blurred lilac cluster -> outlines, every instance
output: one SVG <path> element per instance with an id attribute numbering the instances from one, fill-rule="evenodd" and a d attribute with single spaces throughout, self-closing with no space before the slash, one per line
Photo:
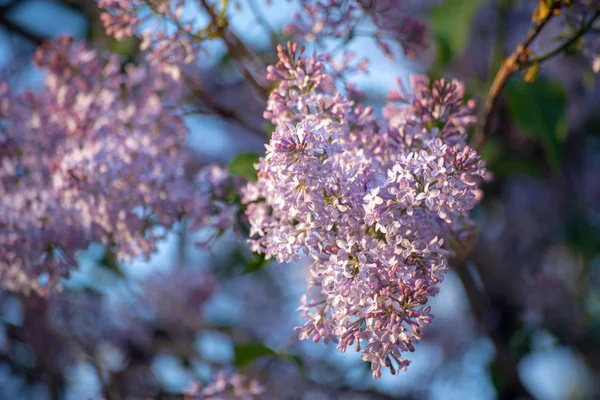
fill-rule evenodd
<path id="1" fill-rule="evenodd" d="M 201 168 L 193 182 L 185 176 L 186 153 L 184 147 L 188 132 L 183 119 L 183 92 L 181 83 L 160 69 L 143 64 L 138 66 L 126 65 L 122 74 L 119 57 L 105 55 L 67 37 L 62 37 L 54 42 L 47 42 L 38 49 L 35 58 L 37 66 L 47 69 L 43 88 L 36 92 L 12 92 L 5 83 L 0 86 L 3 95 L 0 102 L 0 281 L 3 287 L 13 291 L 49 293 L 76 263 L 77 253 L 95 243 L 107 244 L 121 260 L 150 256 L 171 227 L 184 216 L 190 217 L 191 228 L 212 227 L 219 233 L 235 224 L 239 206 L 229 204 L 228 197 L 243 183 L 242 179 L 233 177 L 221 167 L 212 164 Z"/>
<path id="2" fill-rule="evenodd" d="M 183 400 L 252 400 L 256 399 L 264 392 L 264 388 L 255 380 L 248 379 L 245 375 L 238 373 L 229 374 L 224 371 L 219 371 L 215 376 L 213 380 L 209 385 L 203 386 L 194 381 L 183 395 Z M 146 397 L 145 400 L 154 400 L 150 397 Z M 96 400 L 105 400 L 103 397 Z"/>
<path id="3" fill-rule="evenodd" d="M 155 250 L 157 241 L 165 234 L 156 228 L 169 228 L 182 213 L 184 200 L 179 189 L 184 177 L 180 149 L 186 138 L 187 130 L 178 110 L 181 93 L 179 86 L 169 77 L 152 67 L 128 65 L 123 74 L 117 57 L 107 57 L 81 43 L 73 44 L 70 38 L 62 37 L 54 42 L 48 42 L 38 49 L 35 58 L 37 65 L 47 71 L 43 88 L 36 92 L 13 93 L 5 84 L 0 105 L 0 266 L 0 279 L 4 287 L 19 291 L 42 290 L 38 277 L 46 275 L 46 288 L 53 288 L 61 277 L 67 276 L 77 251 L 86 248 L 93 242 L 116 244 L 117 254 L 122 258 L 148 255 Z"/>
<path id="4" fill-rule="evenodd" d="M 426 48 L 425 25 L 420 21 L 406 14 L 406 0 L 354 0 L 350 1 L 340 0 L 301 0 L 301 11 L 295 14 L 295 21 L 286 27 L 285 31 L 294 37 L 302 37 L 309 41 L 321 41 L 325 38 L 351 38 L 355 36 L 370 36 L 375 39 L 379 48 L 389 57 L 393 57 L 391 42 L 399 42 L 405 55 L 411 58 L 417 57 L 418 53 Z M 366 28 L 369 33 L 358 31 L 370 22 L 373 28 Z"/>
<path id="5" fill-rule="evenodd" d="M 141 50 L 148 50 L 147 59 L 151 64 L 169 74 L 175 79 L 180 78 L 181 72 L 180 67 L 197 59 L 198 47 L 200 36 L 199 31 L 193 27 L 193 19 L 184 19 L 186 2 L 185 0 L 166 1 L 162 0 L 98 0 L 98 6 L 104 10 L 100 16 L 108 34 L 119 40 L 135 36 L 137 30 L 141 30 Z M 167 25 L 170 29 L 162 29 Z"/>
<path id="6" fill-rule="evenodd" d="M 237 373 L 228 375 L 223 371 L 219 371 L 211 384 L 203 388 L 198 385 L 194 385 L 188 392 L 185 397 L 186 400 L 228 400 L 232 399 L 247 400 L 255 399 L 257 395 L 263 394 L 264 390 L 260 384 L 254 380 L 250 380 L 244 375 Z"/>
<path id="7" fill-rule="evenodd" d="M 446 244 L 464 241 L 473 225 L 467 213 L 481 198 L 477 187 L 486 172 L 477 153 L 466 145 L 466 129 L 475 122 L 471 103 L 463 104 L 463 86 L 459 82 L 437 81 L 431 84 L 422 76 L 412 78 L 412 94 L 393 92 L 383 120 L 376 121 L 372 108 L 353 103 L 338 91 L 319 56 L 306 57 L 296 44 L 278 47 L 279 63 L 268 68 L 268 78 L 280 82 L 270 95 L 265 115 L 276 127 L 263 158 L 257 166 L 259 179 L 246 187 L 243 199 L 251 226 L 251 248 L 281 262 L 308 256 L 314 260 L 308 276 L 308 295 L 302 297 L 300 310 L 307 322 L 298 330 L 301 338 L 336 342 L 342 352 L 354 344 L 364 360 L 371 362 L 374 377 L 381 377 L 381 366 L 388 366 L 393 373 L 406 368 L 409 363 L 401 353 L 414 350 L 414 344 L 422 338 L 421 328 L 431 322 L 430 308 L 425 305 L 429 297 L 435 295 L 447 269 L 447 261 L 453 250 Z"/>
<path id="8" fill-rule="evenodd" d="M 0 361 L 6 361 L 7 355 L 23 362 L 25 371 L 40 369 L 46 373 L 33 376 L 42 384 L 51 384 L 52 380 L 44 377 L 68 376 L 70 372 L 91 365 L 106 397 L 110 399 L 117 387 L 124 396 L 149 399 L 160 398 L 166 387 L 153 367 L 159 365 L 161 358 L 173 356 L 187 359 L 197 367 L 196 373 L 185 375 L 180 390 L 170 389 L 173 394 L 181 392 L 180 398 L 192 400 L 252 400 L 264 390 L 258 382 L 239 372 L 228 362 L 216 362 L 205 359 L 198 351 L 195 341 L 198 334 L 214 332 L 215 328 L 205 318 L 204 311 L 216 289 L 216 279 L 211 273 L 188 267 L 179 267 L 155 273 L 134 284 L 126 283 L 110 295 L 92 290 L 67 290 L 59 296 L 45 299 L 34 296 L 23 297 L 19 300 L 5 292 L 0 292 L 0 309 L 2 313 L 0 328 L 3 340 L 0 349 Z M 37 355 L 34 363 L 26 363 L 14 355 L 24 344 Z M 0 398 L 10 398 L 11 387 L 19 387 L 16 379 L 14 383 L 5 381 L 0 389 Z M 22 311 L 21 318 L 7 318 L 7 310 L 15 308 Z M 2 368 L 0 375 L 5 380 L 7 371 Z M 88 388 L 88 393 L 94 393 L 94 388 Z M 51 398 L 41 394 L 37 398 Z"/>

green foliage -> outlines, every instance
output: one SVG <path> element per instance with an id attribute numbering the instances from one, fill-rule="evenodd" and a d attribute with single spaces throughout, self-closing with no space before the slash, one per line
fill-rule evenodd
<path id="1" fill-rule="evenodd" d="M 583 258 L 588 263 L 598 255 L 598 249 L 600 249 L 600 236 L 598 231 L 594 226 L 590 224 L 589 219 L 582 209 L 574 209 L 576 210 L 569 215 L 566 226 L 566 236 L 568 241 L 573 247 Z"/>
<path id="2" fill-rule="evenodd" d="M 120 40 L 116 40 L 111 37 L 110 39 L 110 47 L 111 51 L 121 56 L 133 59 L 139 51 L 139 39 L 135 37 L 127 37 Z"/>
<path id="3" fill-rule="evenodd" d="M 106 250 L 102 258 L 98 262 L 99 266 L 108 270 L 120 277 L 124 277 L 125 275 L 121 268 L 121 267 L 115 253 L 110 249 L 106 249 Z"/>
<path id="4" fill-rule="evenodd" d="M 501 159 L 502 155 L 502 144 L 498 139 L 494 138 L 490 138 L 484 142 L 482 147 L 479 152 L 481 156 L 486 162 L 488 167 L 494 164 Z"/>
<path id="5" fill-rule="evenodd" d="M 224 278 L 229 278 L 237 276 L 241 274 L 259 273 L 265 269 L 270 263 L 271 259 L 267 260 L 263 254 L 259 254 L 251 251 L 244 243 L 240 243 L 240 244 L 231 248 L 219 261 L 220 268 L 216 271 L 218 275 Z M 249 236 L 249 231 L 246 226 L 240 226 L 245 232 L 245 236 Z"/>
<path id="6" fill-rule="evenodd" d="M 503 157 L 491 168 L 496 178 L 509 178 L 515 175 L 526 175 L 540 179 L 543 177 L 543 171 L 535 161 L 531 159 L 522 157 Z"/>
<path id="7" fill-rule="evenodd" d="M 263 130 L 268 133 L 269 136 L 271 136 L 273 132 L 274 132 L 276 127 L 275 126 L 272 122 L 268 121 L 266 121 L 263 125 Z"/>
<path id="8" fill-rule="evenodd" d="M 234 357 L 235 363 L 240 369 L 244 369 L 256 361 L 265 357 L 276 357 L 280 359 L 285 360 L 296 366 L 302 376 L 307 376 L 307 371 L 304 362 L 300 356 L 293 354 L 279 353 L 265 345 L 257 342 L 251 342 L 236 345 L 234 351 Z"/>
<path id="9" fill-rule="evenodd" d="M 269 356 L 277 356 L 278 353 L 261 343 L 245 343 L 236 345 L 234 351 L 234 355 L 235 363 L 238 367 L 243 368 L 247 366 L 258 359 Z"/>
<path id="10" fill-rule="evenodd" d="M 438 46 L 438 54 L 436 62 L 436 68 L 440 68 L 449 63 L 463 53 L 468 43 L 471 29 L 471 22 L 476 12 L 486 0 L 445 0 L 432 9 L 430 15 L 430 25 Z"/>
<path id="11" fill-rule="evenodd" d="M 245 178 L 251 181 L 257 181 L 257 172 L 253 165 L 259 161 L 259 156 L 255 154 L 246 153 L 238 156 L 233 160 L 229 166 L 229 171 L 234 175 L 240 176 Z"/>
<path id="12" fill-rule="evenodd" d="M 253 253 L 249 258 L 245 260 L 245 267 L 244 274 L 251 273 L 261 270 L 268 265 L 270 260 L 267 260 L 263 254 Z"/>
<path id="13" fill-rule="evenodd" d="M 493 172 L 495 178 L 506 178 L 512 175 L 527 175 L 536 178 L 540 178 L 544 175 L 538 164 L 533 160 L 529 158 L 513 156 L 508 156 L 501 141 L 496 138 L 489 138 L 484 144 L 480 151 L 480 154 L 487 164 L 488 169 Z"/>
<path id="14" fill-rule="evenodd" d="M 560 84 L 544 79 L 538 79 L 531 83 L 525 83 L 519 80 L 510 80 L 505 87 L 505 94 L 510 118 L 528 135 L 539 140 L 543 145 L 547 159 L 554 169 L 559 169 L 562 163 L 563 143 L 566 135 L 565 112 L 566 97 L 564 88 Z"/>
<path id="15" fill-rule="evenodd" d="M 509 342 L 509 346 L 510 352 L 514 355 L 516 359 L 520 359 L 524 356 L 532 351 L 533 347 L 532 343 L 534 339 L 532 330 L 524 327 L 519 327 L 519 329 L 514 330 L 510 338 Z"/>
<path id="16" fill-rule="evenodd" d="M 308 375 L 308 373 L 305 365 L 304 362 L 300 356 L 293 354 L 289 354 L 285 355 L 285 357 L 289 361 L 297 366 L 299 371 L 302 376 L 306 378 Z"/>

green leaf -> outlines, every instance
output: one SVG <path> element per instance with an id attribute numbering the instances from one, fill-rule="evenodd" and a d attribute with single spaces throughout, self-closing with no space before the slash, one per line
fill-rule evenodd
<path id="1" fill-rule="evenodd" d="M 229 170 L 232 174 L 240 176 L 245 178 L 251 181 L 257 181 L 257 172 L 253 165 L 259 161 L 259 156 L 255 154 L 246 153 L 238 156 L 233 160 L 229 166 Z"/>
<path id="2" fill-rule="evenodd" d="M 532 345 L 533 338 L 532 337 L 532 330 L 521 328 L 514 331 L 513 332 L 509 340 L 509 348 L 511 353 L 515 355 L 519 359 L 525 355 L 533 350 Z"/>
<path id="3" fill-rule="evenodd" d="M 252 256 L 246 260 L 246 266 L 243 272 L 244 274 L 251 273 L 258 271 L 264 268 L 269 264 L 270 260 L 266 259 L 264 254 L 252 253 Z"/>
<path id="4" fill-rule="evenodd" d="M 234 352 L 235 363 L 238 367 L 243 368 L 247 366 L 256 360 L 268 356 L 274 356 L 278 353 L 261 343 L 245 343 L 236 345 Z"/>
<path id="5" fill-rule="evenodd" d="M 272 122 L 268 121 L 266 121 L 263 125 L 263 130 L 269 134 L 269 137 L 274 132 L 276 127 L 275 126 Z"/>
<path id="6" fill-rule="evenodd" d="M 283 356 L 289 361 L 297 366 L 300 373 L 302 377 L 307 377 L 307 370 L 305 365 L 304 362 L 300 356 L 293 354 L 287 354 Z"/>
<path id="7" fill-rule="evenodd" d="M 139 39 L 132 37 L 126 37 L 121 40 L 117 40 L 111 38 L 109 44 L 111 51 L 125 57 L 129 57 L 133 58 L 139 51 Z"/>
<path id="8" fill-rule="evenodd" d="M 496 178 L 501 178 L 510 177 L 516 175 L 526 175 L 538 179 L 543 177 L 543 172 L 537 163 L 530 159 L 511 157 L 503 157 L 494 163 L 490 168 Z"/>
<path id="9" fill-rule="evenodd" d="M 566 136 L 566 130 L 565 109 L 566 97 L 564 89 L 560 84 L 544 79 L 538 79 L 532 83 L 525 83 L 518 80 L 510 80 L 505 87 L 505 92 L 509 115 L 514 122 L 528 135 L 538 139 L 543 145 L 548 161 L 555 169 L 559 169 L 562 163 L 563 143 Z"/>
<path id="10" fill-rule="evenodd" d="M 531 83 L 535 81 L 540 70 L 540 64 L 536 62 L 534 65 L 525 71 L 523 80 L 525 81 L 523 82 Z"/>
<path id="11" fill-rule="evenodd" d="M 589 219 L 580 209 L 571 214 L 567 220 L 566 229 L 566 234 L 568 242 L 581 254 L 586 262 L 590 262 L 598 254 L 598 250 L 600 247 L 600 238 L 598 230 L 594 226 L 590 224 Z"/>
<path id="12" fill-rule="evenodd" d="M 98 265 L 110 271 L 120 277 L 125 277 L 125 275 L 121 268 L 121 267 L 114 251 L 110 249 L 106 249 L 102 258 L 98 261 Z"/>
<path id="13" fill-rule="evenodd" d="M 461 55 L 467 46 L 471 30 L 471 23 L 474 15 L 481 5 L 485 3 L 485 0 L 444 0 L 443 2 L 432 8 L 430 15 L 430 25 L 438 45 L 438 59 L 436 63 L 439 67 L 447 64 L 457 57 Z"/>
<path id="14" fill-rule="evenodd" d="M 489 138 L 483 145 L 479 152 L 481 156 L 486 162 L 489 167 L 493 165 L 501 158 L 502 154 L 502 144 L 498 139 L 494 138 Z"/>

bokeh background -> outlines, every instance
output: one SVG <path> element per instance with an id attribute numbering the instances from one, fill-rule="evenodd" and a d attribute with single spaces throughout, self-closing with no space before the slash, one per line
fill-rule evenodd
<path id="1" fill-rule="evenodd" d="M 472 253 L 457 260 L 431 305 L 436 318 L 413 355 L 409 371 L 376 381 L 356 353 L 341 354 L 332 346 L 298 341 L 293 328 L 301 322 L 295 308 L 305 285 L 303 264 L 281 265 L 250 255 L 244 241 L 229 231 L 210 247 L 197 246 L 213 234 L 207 231 L 191 232 L 178 225 L 151 259 L 122 264 L 100 245 L 79 255 L 79 270 L 62 285 L 62 293 L 49 299 L 0 292 L 0 399 L 81 399 L 105 397 L 115 399 L 176 396 L 193 380 L 207 379 L 212 368 L 235 366 L 263 383 L 267 399 L 589 399 L 600 398 L 600 135 L 598 79 L 582 55 L 575 53 L 549 61 L 532 84 L 515 75 L 503 92 L 482 152 L 494 177 L 484 188 L 484 202 L 473 211 L 478 227 L 478 237 Z M 481 103 L 502 58 L 526 35 L 536 1 L 500 0 L 409 1 L 413 14 L 427 23 L 430 48 L 413 61 L 399 53 L 392 61 L 384 56 L 368 37 L 356 37 L 347 45 L 360 57 L 370 58 L 370 73 L 356 75 L 354 82 L 363 93 L 363 101 L 380 110 L 398 77 L 405 81 L 412 72 L 463 79 L 469 95 Z M 229 163 L 242 153 L 262 153 L 267 126 L 262 118 L 263 105 L 254 96 L 251 88 L 234 67 L 222 43 L 214 41 L 187 72 L 196 84 L 188 101 L 192 104 L 212 103 L 214 114 L 189 116 L 190 173 L 209 162 Z M 43 75 L 30 66 L 34 50 L 44 39 L 69 34 L 134 61 L 138 55 L 135 39 L 118 42 L 106 36 L 93 0 L 0 0 L 0 79 L 35 90 Z M 282 29 L 299 6 L 293 1 L 240 0 L 231 2 L 230 25 L 249 48 L 268 63 L 275 60 L 273 42 L 286 41 Z M 561 27 L 557 21 L 532 47 L 535 52 L 552 47 Z M 207 17 L 194 8 L 199 22 Z M 237 110 L 236 118 L 227 115 L 226 110 Z"/>

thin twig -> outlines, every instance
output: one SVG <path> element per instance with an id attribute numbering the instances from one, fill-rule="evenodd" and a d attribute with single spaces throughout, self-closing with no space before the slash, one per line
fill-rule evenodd
<path id="1" fill-rule="evenodd" d="M 497 66 L 501 64 L 504 58 L 506 45 L 506 39 L 508 15 L 514 0 L 497 0 L 497 19 L 496 23 L 497 27 L 497 31 L 493 41 L 490 62 L 487 73 L 486 81 L 488 87 L 491 85 Z"/>
<path id="2" fill-rule="evenodd" d="M 186 112 L 186 115 L 199 114 L 214 114 L 230 120 L 238 124 L 253 134 L 264 140 L 267 136 L 266 132 L 263 130 L 255 127 L 240 116 L 232 109 L 225 108 L 219 104 L 190 79 L 188 83 L 192 93 L 198 96 L 202 102 L 210 110 L 195 110 Z"/>
<path id="3" fill-rule="evenodd" d="M 271 26 L 264 16 L 255 0 L 248 0 L 247 2 L 251 11 L 259 24 L 268 32 L 270 39 L 272 48 L 275 48 L 281 41 L 277 33 Z"/>
<path id="4" fill-rule="evenodd" d="M 491 121 L 491 117 L 496 107 L 498 98 L 510 76 L 519 70 L 519 65 L 520 61 L 527 53 L 528 48 L 553 16 L 553 12 L 549 12 L 544 18 L 537 22 L 535 26 L 531 28 L 523 42 L 517 46 L 511 55 L 503 61 L 502 65 L 496 75 L 489 90 L 485 103 L 483 123 L 473 142 L 473 148 L 478 149 L 483 144 L 485 137 L 489 132 Z"/>
<path id="5" fill-rule="evenodd" d="M 46 38 L 45 36 L 37 34 L 31 31 L 26 29 L 20 25 L 14 22 L 7 16 L 19 2 L 17 1 L 13 1 L 9 3 L 0 6 L 0 28 L 2 27 L 10 32 L 14 33 L 31 42 L 35 45 L 40 45 Z"/>
<path id="6" fill-rule="evenodd" d="M 264 102 L 267 97 L 265 89 L 258 83 L 253 75 L 246 67 L 244 63 L 240 58 L 238 53 L 238 49 L 243 51 L 246 54 L 250 54 L 241 40 L 227 28 L 227 23 L 223 23 L 223 21 L 215 12 L 212 6 L 208 4 L 207 0 L 199 0 L 199 3 L 209 16 L 213 25 L 216 29 L 217 34 L 222 38 L 227 48 L 228 53 L 232 60 L 237 64 L 238 68 L 244 77 L 255 89 L 257 93 Z"/>
<path id="7" fill-rule="evenodd" d="M 593 15 L 588 22 L 583 25 L 571 38 L 553 50 L 540 57 L 524 62 L 520 66 L 521 69 L 531 66 L 535 64 L 540 64 L 545 61 L 561 53 L 569 48 L 587 32 L 591 30 L 593 24 L 600 16 L 600 9 L 593 14 Z"/>
<path id="8" fill-rule="evenodd" d="M 503 384 L 498 389 L 498 398 L 503 399 L 526 398 L 530 398 L 531 395 L 520 379 L 518 371 L 518 359 L 511 353 L 510 344 L 510 337 L 503 335 L 497 325 L 501 322 L 494 324 L 489 323 L 499 316 L 503 317 L 499 311 L 501 308 L 494 299 L 490 299 L 485 292 L 485 288 L 479 288 L 472 271 L 468 270 L 466 262 L 459 261 L 454 265 L 454 269 L 457 273 L 465 290 L 470 307 L 473 314 L 480 327 L 493 342 L 496 350 L 496 356 L 493 363 L 492 368 L 496 368 L 501 375 Z M 513 316 L 509 311 L 508 317 Z"/>

